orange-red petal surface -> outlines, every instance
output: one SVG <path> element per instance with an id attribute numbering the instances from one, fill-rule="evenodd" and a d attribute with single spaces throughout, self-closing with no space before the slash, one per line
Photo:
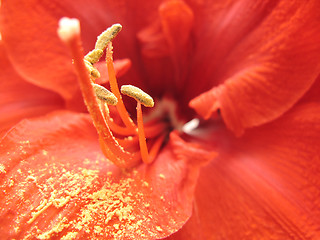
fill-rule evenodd
<path id="1" fill-rule="evenodd" d="M 140 45 L 140 53 L 145 67 L 144 71 L 146 76 L 144 83 L 148 89 L 157 95 L 170 95 L 179 98 L 182 103 L 183 100 L 184 90 L 189 87 L 184 83 L 188 77 L 191 60 L 191 56 L 197 54 L 193 51 L 192 32 L 194 27 L 194 14 L 192 8 L 185 1 L 177 0 L 163 1 L 158 7 L 158 14 L 153 17 L 153 21 L 140 30 L 137 35 Z"/>
<path id="2" fill-rule="evenodd" d="M 97 36 L 108 27 L 115 23 L 120 22 L 126 30 L 119 37 L 115 42 L 119 42 L 121 47 L 117 47 L 117 57 L 135 59 L 135 64 L 137 64 L 139 59 L 136 46 L 135 35 L 136 28 L 140 28 L 156 9 L 159 1 L 154 1 L 147 3 L 140 1 L 133 3 L 127 0 L 115 1 L 106 1 L 94 0 L 89 2 L 84 0 L 76 1 L 55 1 L 23 0 L 2 0 L 0 24 L 2 38 L 8 50 L 8 53 L 19 73 L 29 81 L 39 86 L 55 91 L 68 100 L 72 99 L 77 92 L 78 87 L 72 65 L 69 53 L 58 37 L 56 32 L 59 19 L 64 16 L 73 17 L 77 17 L 81 23 L 85 50 L 90 51 L 94 46 Z M 131 70 L 131 79 L 137 81 L 137 66 Z"/>
<path id="3" fill-rule="evenodd" d="M 79 239 L 145 239 L 164 238 L 181 228 L 190 216 L 193 200 L 193 193 L 200 167 L 214 158 L 216 154 L 203 148 L 212 148 L 220 155 L 201 172 L 191 219 L 172 239 L 316 239 L 320 237 L 319 168 L 320 105 L 309 101 L 319 101 L 318 88 L 320 65 L 320 4 L 318 0 L 298 1 L 273 0 L 209 1 L 165 1 L 161 6 L 159 1 L 110 0 L 76 1 L 2 0 L 0 23 L 2 38 L 10 59 L 20 75 L 28 81 L 58 93 L 71 102 L 79 92 L 68 53 L 56 35 L 58 19 L 63 16 L 80 18 L 85 49 L 89 50 L 93 47 L 96 36 L 108 26 L 119 21 L 126 28 L 115 41 L 116 57 L 131 59 L 133 65 L 123 79 L 137 85 L 146 84 L 158 98 L 166 94 L 175 96 L 181 105 L 201 93 L 205 92 L 191 102 L 191 106 L 203 117 L 208 118 L 219 108 L 228 128 L 239 135 L 251 127 L 241 138 L 235 138 L 219 121 L 207 123 L 207 128 L 194 138 L 201 143 L 187 143 L 174 132 L 152 165 L 142 165 L 130 171 L 122 171 L 106 160 L 99 147 L 97 134 L 88 115 L 60 111 L 37 119 L 21 121 L 3 138 L 0 145 L 0 238 Z M 45 101 L 50 105 L 51 94 L 44 91 L 35 97 L 35 88 L 19 81 L 1 82 L 7 98 L 0 99 L 1 106 L 8 106 L 4 123 L 17 121 L 27 108 L 22 108 L 21 99 L 27 99 L 32 109 L 36 110 L 33 100 Z M 306 96 L 295 109 L 287 112 L 306 92 Z M 9 71 L 0 70 L 0 75 L 9 76 Z M 40 107 L 34 113 L 47 112 Z M 178 51 L 172 55 L 168 46 Z M 127 70 L 128 62 L 122 69 Z M 186 106 L 179 106 L 183 111 Z"/>
<path id="4" fill-rule="evenodd" d="M 319 75 L 314 83 L 307 93 L 306 93 L 300 101 L 301 102 L 319 101 L 320 101 L 320 75 Z"/>
<path id="5" fill-rule="evenodd" d="M 167 145 L 152 165 L 143 165 L 130 171 L 124 171 L 116 167 L 104 157 L 99 147 L 97 134 L 88 115 L 63 111 L 59 111 L 33 120 L 24 120 L 12 129 L 0 143 L 0 231 L 0 236 L 4 239 L 10 238 L 20 239 L 24 238 L 55 239 L 148 239 L 163 238 L 180 229 L 190 215 L 194 189 L 200 164 L 193 162 L 183 157 L 183 152 L 177 156 L 180 146 Z"/>
<path id="6" fill-rule="evenodd" d="M 219 86 L 208 91 L 191 101 L 190 105 L 203 117 L 209 118 L 219 107 L 227 127 L 239 135 L 243 133 L 244 129 L 263 124 L 280 116 L 297 102 L 310 87 L 319 73 L 320 69 L 319 57 L 320 53 L 320 4 L 318 0 L 311 1 L 247 1 L 243 0 L 231 4 L 225 9 L 217 10 L 216 14 L 222 22 L 218 23 L 214 21 L 206 27 L 199 26 L 203 31 L 203 40 L 200 40 L 198 49 L 200 56 L 196 56 L 193 78 L 194 81 L 201 81 L 189 92 L 212 85 L 212 81 L 220 82 Z M 216 25 L 217 29 L 207 29 Z"/>
<path id="7" fill-rule="evenodd" d="M 300 239 L 318 239 L 320 235 L 320 204 L 319 200 L 320 194 L 320 107 L 319 103 L 306 103 L 289 112 L 279 119 L 264 126 L 250 130 L 241 138 L 235 138 L 225 130 L 212 129 L 211 144 L 217 148 L 219 153 L 219 157 L 201 171 L 197 187 L 193 214 L 191 219 L 180 232 L 175 235 L 170 239 L 207 239 Z"/>
<path id="8" fill-rule="evenodd" d="M 5 53 L 2 43 L 0 43 L 0 83 L 0 137 L 11 127 L 24 118 L 29 117 L 38 116 L 63 107 L 63 102 L 60 96 L 50 91 L 45 90 L 35 86 L 25 81 L 15 71 Z"/>
<path id="9" fill-rule="evenodd" d="M 37 0 L 30 1 L 3 1 L 1 8 L 1 30 L 3 41 L 8 51 L 9 56 L 19 74 L 24 77 L 27 81 L 44 88 L 52 90 L 58 93 L 66 99 L 71 99 L 76 92 L 78 87 L 75 76 L 73 72 L 71 60 L 67 53 L 66 49 L 58 38 L 56 33 L 57 25 L 57 20 L 63 13 L 56 4 L 49 1 L 41 3 Z"/>

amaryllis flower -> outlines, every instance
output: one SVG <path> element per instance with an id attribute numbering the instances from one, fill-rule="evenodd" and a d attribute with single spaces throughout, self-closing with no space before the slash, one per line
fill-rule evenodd
<path id="1" fill-rule="evenodd" d="M 1 7 L 0 24 L 2 39 L 0 43 L 1 64 L 0 133 L 2 137 L 0 145 L 0 239 L 6 239 L 183 239 L 320 239 L 320 77 L 320 4 L 319 0 L 217 1 L 194 0 L 116 1 L 64 1 L 4 0 Z M 96 45 L 97 37 L 110 25 L 114 26 L 99 37 Z"/>

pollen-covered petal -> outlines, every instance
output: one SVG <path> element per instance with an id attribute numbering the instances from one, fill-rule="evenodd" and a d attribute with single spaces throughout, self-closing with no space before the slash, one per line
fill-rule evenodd
<path id="1" fill-rule="evenodd" d="M 266 125 L 249 130 L 240 138 L 236 138 L 224 128 L 222 123 L 215 122 L 215 127 L 210 127 L 200 132 L 198 138 L 205 138 L 205 144 L 213 146 L 219 154 L 217 158 L 202 169 L 196 189 L 194 212 L 190 220 L 180 232 L 169 239 L 210 239 L 213 235 L 223 239 L 318 239 L 320 235 L 320 204 L 319 200 L 320 192 L 320 136 L 320 102 L 299 105 L 275 121 Z"/>
<path id="2" fill-rule="evenodd" d="M 296 1 L 278 1 L 278 5 L 270 1 L 239 1 L 229 6 L 229 14 L 220 25 L 220 29 L 212 30 L 205 32 L 203 38 L 199 41 L 199 45 L 202 50 L 198 49 L 204 61 L 203 63 L 197 56 L 194 60 L 196 70 L 190 75 L 195 82 L 200 79 L 199 83 L 192 85 L 189 90 L 190 94 L 220 83 L 219 87 L 215 87 L 192 100 L 190 104 L 201 116 L 208 117 L 219 108 L 227 126 L 238 135 L 242 134 L 246 128 L 260 125 L 275 119 L 292 107 L 306 92 L 314 82 L 320 71 L 319 57 L 320 53 L 320 28 L 319 21 L 320 3 L 316 0 L 306 2 Z M 254 10 L 256 14 L 251 15 Z"/>
<path id="3" fill-rule="evenodd" d="M 56 109 L 63 108 L 64 104 L 62 99 L 59 95 L 47 90 L 40 88 L 29 83 L 17 74 L 6 54 L 2 43 L 0 43 L 0 65 L 2 66 L 0 69 L 0 116 L 0 139 L 4 133 L 22 119 L 28 117 L 40 116 Z"/>
<path id="4" fill-rule="evenodd" d="M 200 145 L 195 143 L 188 143 L 178 136 L 177 132 L 172 132 L 170 136 L 169 142 L 164 149 L 162 149 L 157 158 L 152 164 L 141 166 L 146 169 L 146 176 L 155 193 L 159 196 L 153 200 L 155 203 L 150 205 L 150 209 L 154 209 L 153 211 L 158 212 L 157 209 L 161 209 L 161 201 L 166 202 L 173 207 L 177 205 L 185 211 L 177 212 L 175 213 L 180 215 L 181 219 L 191 215 L 194 197 L 194 189 L 196 185 L 200 169 L 217 156 L 216 152 L 205 149 Z M 164 216 L 159 218 L 163 225 L 171 225 L 166 217 Z M 174 208 L 171 207 L 167 215 L 175 215 Z M 179 214 L 186 214 L 184 217 Z M 163 214 L 160 211 L 159 214 Z"/>
<path id="5" fill-rule="evenodd" d="M 37 119 L 22 121 L 12 129 L 0 143 L 0 226 L 1 236 L 6 239 L 23 238 L 40 239 L 157 239 L 166 237 L 181 228 L 191 213 L 193 194 L 199 168 L 197 164 L 191 166 L 185 157 L 177 156 L 172 147 L 168 145 L 159 155 L 152 165 L 143 164 L 135 169 L 124 171 L 114 165 L 104 157 L 99 147 L 98 137 L 90 119 L 90 115 L 63 111 L 59 111 Z"/>

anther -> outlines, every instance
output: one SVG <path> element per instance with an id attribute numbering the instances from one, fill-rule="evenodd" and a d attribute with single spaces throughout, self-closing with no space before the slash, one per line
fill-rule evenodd
<path id="1" fill-rule="evenodd" d="M 100 73 L 90 62 L 85 59 L 84 60 L 85 65 L 89 72 L 92 77 L 96 79 L 99 78 L 100 78 Z"/>
<path id="2" fill-rule="evenodd" d="M 103 50 L 99 49 L 95 49 L 91 51 L 83 58 L 86 60 L 92 64 L 93 64 L 97 63 L 102 56 L 103 54 Z"/>
<path id="3" fill-rule="evenodd" d="M 97 41 L 95 47 L 95 49 L 89 52 L 84 58 L 85 63 L 87 68 L 89 71 L 91 76 L 96 79 L 96 78 L 100 78 L 100 74 L 99 72 L 93 65 L 99 61 L 103 54 L 104 49 L 105 49 L 110 42 L 115 38 L 120 31 L 121 31 L 122 27 L 120 24 L 114 24 L 97 37 Z"/>
<path id="4" fill-rule="evenodd" d="M 123 27 L 119 24 L 114 24 L 98 36 L 95 47 L 95 49 L 99 49 L 103 50 L 107 47 L 108 43 L 112 41 L 117 35 L 121 30 L 122 28 Z"/>
<path id="5" fill-rule="evenodd" d="M 142 104 L 147 107 L 152 107 L 154 106 L 154 102 L 152 97 L 143 91 L 139 88 L 131 85 L 123 85 L 121 88 L 121 93 L 131 97 Z"/>
<path id="6" fill-rule="evenodd" d="M 101 100 L 105 102 L 110 105 L 116 105 L 118 101 L 118 100 L 113 93 L 108 90 L 102 86 L 97 84 L 92 84 L 95 91 L 97 97 Z"/>

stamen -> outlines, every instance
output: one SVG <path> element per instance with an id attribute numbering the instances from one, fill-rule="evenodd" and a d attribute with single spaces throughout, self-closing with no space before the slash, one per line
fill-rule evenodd
<path id="1" fill-rule="evenodd" d="M 122 97 L 120 93 L 117 81 L 113 64 L 112 53 L 112 43 L 110 42 L 106 50 L 106 61 L 108 70 L 110 86 L 112 93 L 116 96 L 118 100 L 117 109 L 120 116 L 122 120 L 126 127 L 134 131 L 136 130 L 136 127 L 134 123 L 130 117 L 128 112 L 127 111 L 122 100 Z"/>
<path id="2" fill-rule="evenodd" d="M 124 127 L 120 126 L 116 123 L 113 120 L 110 116 L 109 114 L 109 110 L 107 105 L 103 105 L 105 106 L 102 108 L 104 112 L 105 119 L 110 129 L 117 134 L 125 136 L 132 135 L 136 134 L 138 132 L 136 131 L 132 131 L 131 129 Z"/>
<path id="3" fill-rule="evenodd" d="M 102 33 L 98 38 L 94 49 L 85 56 L 83 56 L 82 47 L 80 37 L 80 25 L 78 19 L 73 19 L 63 18 L 60 22 L 58 33 L 60 37 L 70 48 L 72 55 L 75 68 L 78 74 L 79 81 L 84 100 L 99 135 L 99 140 L 101 148 L 106 157 L 120 167 L 127 168 L 133 167 L 141 160 L 146 163 L 151 163 L 156 156 L 163 142 L 166 135 L 161 133 L 166 129 L 165 123 L 153 123 L 144 127 L 141 104 L 147 107 L 153 107 L 154 103 L 153 98 L 137 87 L 130 85 L 123 85 L 120 92 L 114 70 L 112 54 L 112 41 L 122 28 L 120 24 L 115 24 Z M 94 78 L 100 77 L 100 73 L 94 66 L 100 59 L 106 48 L 106 60 L 110 84 L 111 92 L 104 87 L 94 83 Z M 133 97 L 137 102 L 137 125 L 133 122 L 128 113 L 122 99 L 121 93 Z M 118 125 L 110 116 L 108 105 L 115 105 L 119 115 L 125 126 Z M 152 147 L 149 156 L 146 135 L 151 138 L 159 136 L 156 140 L 149 143 Z M 140 146 L 140 154 L 138 148 Z"/>
<path id="4" fill-rule="evenodd" d="M 117 35 L 117 34 L 121 31 L 122 27 L 120 24 L 114 24 L 98 36 L 95 47 L 95 49 L 99 49 L 104 50 L 107 46 Z"/>
<path id="5" fill-rule="evenodd" d="M 137 102 L 137 116 L 138 132 L 139 142 L 142 161 L 149 164 L 149 157 L 148 150 L 146 142 L 145 134 L 144 130 L 142 112 L 141 107 L 141 103 L 139 102 Z"/>
<path id="6" fill-rule="evenodd" d="M 103 50 L 99 49 L 95 49 L 93 50 L 87 54 L 84 58 L 85 63 L 92 77 L 96 79 L 96 78 L 100 78 L 100 74 L 98 70 L 92 65 L 96 63 L 97 63 L 103 54 Z"/>
<path id="7" fill-rule="evenodd" d="M 154 106 L 154 102 L 151 96 L 150 96 L 146 93 L 140 89 L 134 86 L 130 85 L 123 85 L 121 88 L 121 93 L 134 98 L 137 102 L 137 118 L 138 132 L 139 142 L 142 161 L 146 163 L 149 163 L 153 160 L 150 160 L 147 146 L 146 141 L 142 114 L 141 105 L 142 104 L 147 107 L 152 107 Z"/>
<path id="8" fill-rule="evenodd" d="M 137 145 L 139 140 L 137 136 L 131 137 L 133 136 L 128 136 L 130 137 L 127 137 L 123 139 L 117 139 L 118 142 L 124 147 L 139 146 Z"/>
<path id="9" fill-rule="evenodd" d="M 93 87 L 95 91 L 97 97 L 101 100 L 106 102 L 107 104 L 112 105 L 116 105 L 118 101 L 114 94 L 102 86 L 97 84 L 93 84 Z"/>
<path id="10" fill-rule="evenodd" d="M 122 27 L 120 24 L 114 24 L 109 28 L 101 34 L 98 36 L 97 41 L 95 47 L 95 49 L 88 53 L 84 58 L 87 67 L 92 77 L 96 79 L 96 78 L 100 78 L 100 74 L 99 71 L 92 65 L 99 61 L 103 54 L 104 49 L 107 47 L 108 43 L 109 43 L 115 38 L 117 34 L 121 31 Z"/>
<path id="11" fill-rule="evenodd" d="M 126 136 L 131 135 L 133 135 L 137 133 L 137 131 L 134 131 L 126 127 L 119 126 L 119 125 L 114 122 L 112 118 L 110 118 L 110 117 L 106 119 L 107 123 L 112 131 L 120 135 Z"/>
<path id="12" fill-rule="evenodd" d="M 105 121 L 105 119 L 97 101 L 97 98 L 89 75 L 84 61 L 84 57 L 82 49 L 82 44 L 80 38 L 80 31 L 79 20 L 67 19 L 60 20 L 59 24 L 58 33 L 60 37 L 66 44 L 70 48 L 74 61 L 74 65 L 77 72 L 81 90 L 86 104 L 95 126 L 99 135 L 99 140 L 101 144 L 104 153 L 109 156 L 114 156 L 109 158 L 113 162 L 120 167 L 127 168 L 133 167 L 137 164 L 139 160 L 138 155 L 127 151 L 121 146 L 119 144 L 116 140 Z M 78 29 L 74 27 L 77 25 Z"/>
<path id="13" fill-rule="evenodd" d="M 143 91 L 139 88 L 131 85 L 123 85 L 121 88 L 121 93 L 134 98 L 136 101 L 141 102 L 144 106 L 148 107 L 152 107 L 154 106 L 154 102 L 152 97 Z"/>

